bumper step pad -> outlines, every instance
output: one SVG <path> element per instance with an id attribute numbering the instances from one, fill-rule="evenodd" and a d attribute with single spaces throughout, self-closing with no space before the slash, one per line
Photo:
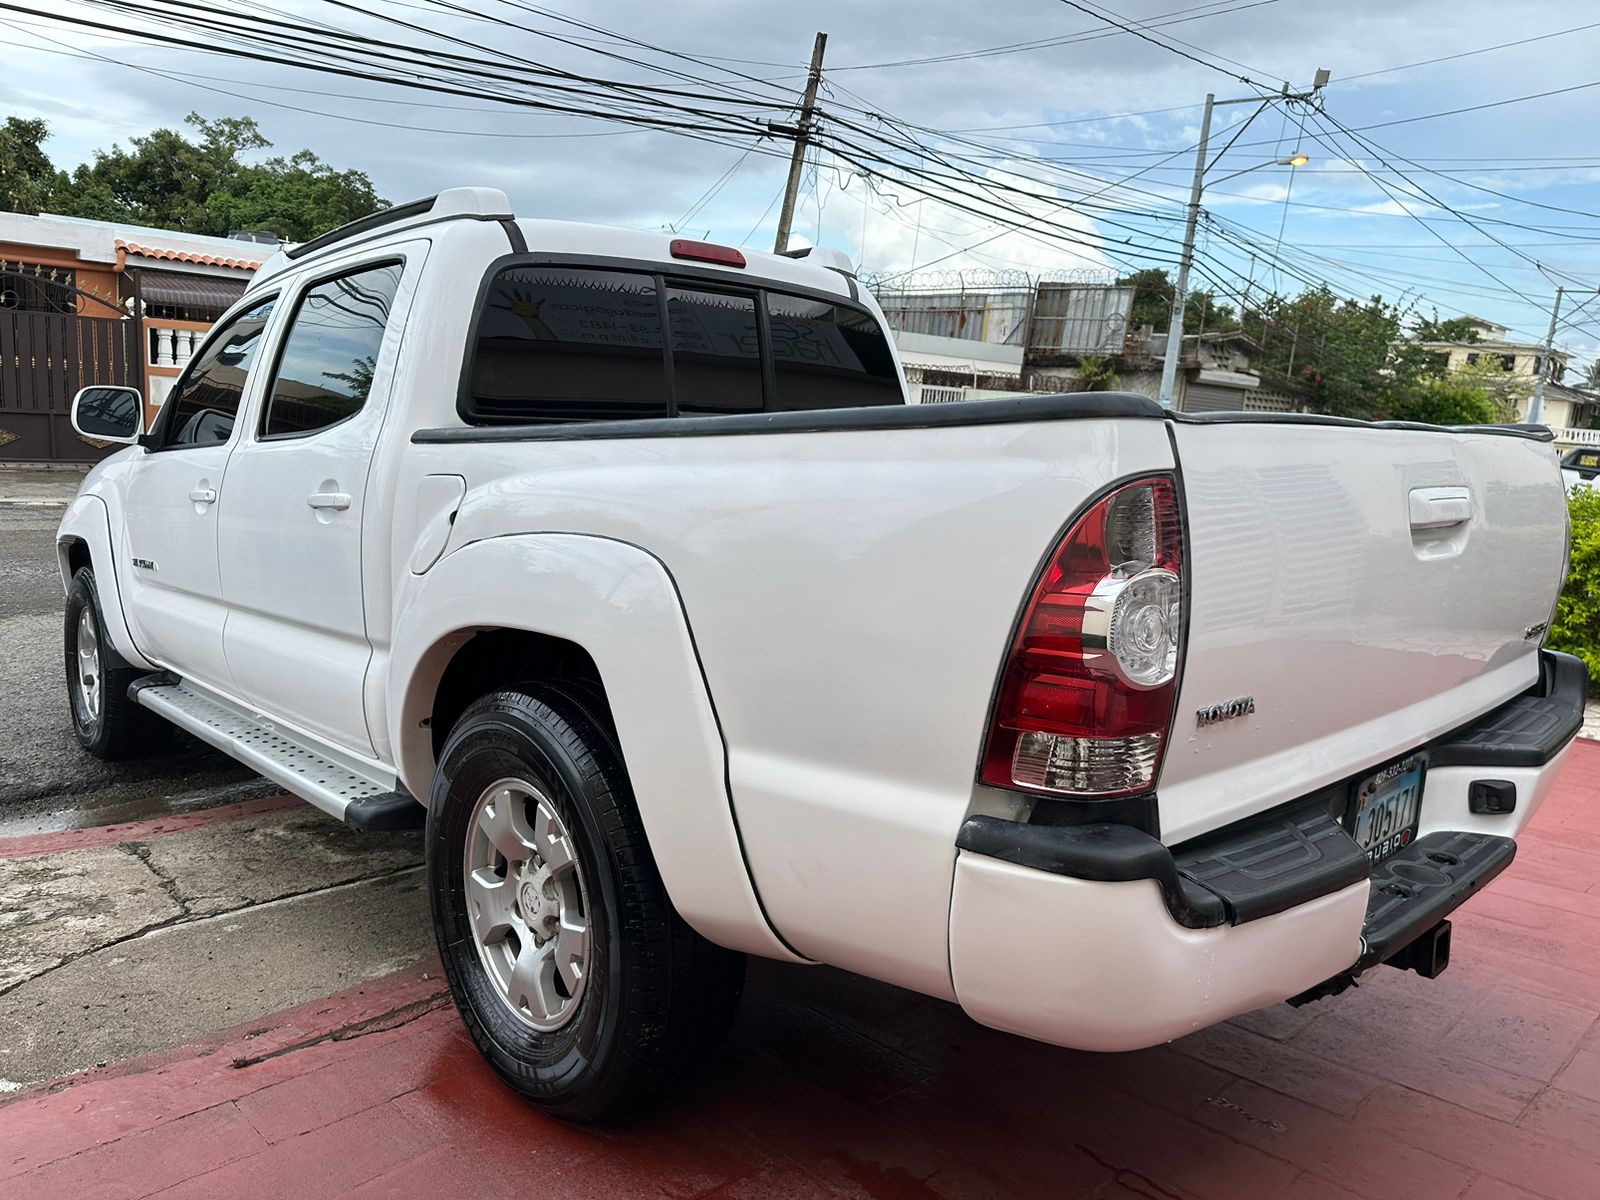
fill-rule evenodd
<path id="1" fill-rule="evenodd" d="M 1566 747 L 1582 726 L 1589 676 L 1583 660 L 1564 654 L 1544 650 L 1541 654 L 1541 677 L 1535 688 L 1505 704 L 1471 724 L 1428 748 L 1429 768 L 1463 765 L 1486 770 L 1495 767 L 1537 767 L 1545 764 Z"/>
<path id="2" fill-rule="evenodd" d="M 1502 872 L 1514 858 L 1517 844 L 1509 837 L 1467 832 L 1437 832 L 1420 838 L 1373 869 L 1369 902 L 1363 930 L 1363 952 L 1355 970 L 1360 971 L 1390 959 L 1439 923 L 1465 900 Z"/>

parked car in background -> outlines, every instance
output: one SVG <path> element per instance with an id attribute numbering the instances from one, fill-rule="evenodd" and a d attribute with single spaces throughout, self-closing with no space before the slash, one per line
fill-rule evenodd
<path id="1" fill-rule="evenodd" d="M 78 740 L 105 758 L 136 753 L 170 721 L 359 828 L 426 822 L 427 870 L 440 956 L 467 1029 L 502 1079 L 555 1114 L 590 1120 L 651 1102 L 712 1055 L 738 1003 L 745 955 L 833 965 L 951 1001 L 993 1027 L 1085 1050 L 1147 1047 L 1261 1005 L 1335 993 L 1383 962 L 1435 975 L 1448 963 L 1451 911 L 1510 862 L 1580 723 L 1587 676 L 1579 660 L 1540 649 L 1564 569 L 1565 498 L 1549 434 L 1516 428 L 1428 429 L 1274 414 L 1176 415 L 1139 396 L 1113 392 L 911 407 L 880 312 L 837 255 L 767 255 L 656 234 L 515 218 L 499 192 L 461 188 L 366 219 L 272 259 L 206 341 L 148 432 L 127 392 L 84 394 L 75 415 L 84 434 L 136 443 L 92 471 L 59 527 L 69 692 Z"/>
<path id="2" fill-rule="evenodd" d="M 1600 445 L 1588 445 L 1574 448 L 1563 455 L 1560 460 L 1563 480 L 1568 488 L 1576 486 L 1592 486 L 1593 481 L 1600 472 Z"/>

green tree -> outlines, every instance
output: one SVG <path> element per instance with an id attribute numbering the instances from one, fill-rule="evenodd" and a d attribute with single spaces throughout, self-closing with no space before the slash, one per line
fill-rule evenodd
<path id="1" fill-rule="evenodd" d="M 1512 420 L 1531 398 L 1534 379 L 1530 376 L 1514 375 L 1502 370 L 1498 354 L 1474 364 L 1468 364 L 1451 373 L 1449 378 L 1465 386 L 1479 388 L 1492 396 L 1501 411 L 1501 420 Z"/>
<path id="2" fill-rule="evenodd" d="M 1119 278 L 1117 285 L 1134 288 L 1134 297 L 1128 325 L 1134 330 L 1147 325 L 1157 332 L 1165 332 L 1168 327 L 1173 294 L 1173 283 L 1166 270 L 1161 268 L 1147 268 Z M 1210 291 L 1191 291 L 1185 305 L 1184 332 L 1189 335 L 1202 331 L 1212 332 L 1239 329 L 1239 322 L 1235 312 L 1230 306 L 1219 304 Z"/>
<path id="3" fill-rule="evenodd" d="M 1569 572 L 1552 621 L 1547 643 L 1552 648 L 1574 654 L 1586 660 L 1592 679 L 1600 678 L 1600 489 L 1576 487 L 1569 492 L 1570 546 Z"/>
<path id="4" fill-rule="evenodd" d="M 1400 340 L 1402 312 L 1376 295 L 1363 302 L 1342 298 L 1323 284 L 1290 299 L 1272 296 L 1246 314 L 1244 329 L 1261 347 L 1252 363 L 1276 384 L 1297 390 L 1316 411 L 1364 418 L 1382 410 L 1385 390 L 1390 384 L 1389 367 L 1392 347 Z"/>
<path id="5" fill-rule="evenodd" d="M 1592 389 L 1600 389 L 1600 357 L 1597 357 L 1588 367 L 1585 377 L 1585 385 Z"/>
<path id="6" fill-rule="evenodd" d="M 56 182 L 56 172 L 42 145 L 49 135 L 45 120 L 9 116 L 0 127 L 0 210 L 36 214 L 48 208 Z"/>
<path id="7" fill-rule="evenodd" d="M 1499 423 L 1512 418 L 1504 399 L 1493 390 L 1469 378 L 1459 374 L 1446 377 L 1428 377 L 1406 384 L 1391 385 L 1382 397 L 1387 416 L 1393 419 L 1449 426 Z"/>
<path id="8" fill-rule="evenodd" d="M 266 229 L 287 240 L 301 241 L 385 206 L 366 173 L 356 170 L 337 170 L 309 150 L 256 162 L 246 160 L 272 146 L 252 118 L 226 117 L 210 120 L 192 112 L 187 119 L 193 135 L 162 128 L 96 154 L 94 161 L 60 176 L 51 202 L 53 210 L 63 214 L 171 228 L 199 234 L 225 235 L 232 229 Z"/>
<path id="9" fill-rule="evenodd" d="M 1076 374 L 1076 382 L 1083 391 L 1113 390 L 1121 382 L 1109 358 L 1097 355 L 1086 355 L 1079 359 Z"/>

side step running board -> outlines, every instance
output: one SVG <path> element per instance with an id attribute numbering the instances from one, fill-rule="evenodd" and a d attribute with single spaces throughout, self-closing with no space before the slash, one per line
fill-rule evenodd
<path id="1" fill-rule="evenodd" d="M 136 680 L 129 688 L 130 698 L 205 742 L 217 748 L 316 807 L 358 829 L 377 831 L 421 827 L 426 812 L 390 774 L 381 776 L 365 764 L 311 744 L 273 722 L 176 676 L 164 673 Z"/>

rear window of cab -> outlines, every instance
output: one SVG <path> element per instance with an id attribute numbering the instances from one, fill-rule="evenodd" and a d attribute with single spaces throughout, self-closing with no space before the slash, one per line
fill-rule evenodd
<path id="1" fill-rule="evenodd" d="M 886 333 L 869 311 L 841 300 L 761 285 L 640 270 L 529 264 L 504 266 L 489 279 L 479 310 L 460 405 L 461 415 L 470 424 L 545 423 L 847 408 L 904 404 L 904 398 Z"/>

